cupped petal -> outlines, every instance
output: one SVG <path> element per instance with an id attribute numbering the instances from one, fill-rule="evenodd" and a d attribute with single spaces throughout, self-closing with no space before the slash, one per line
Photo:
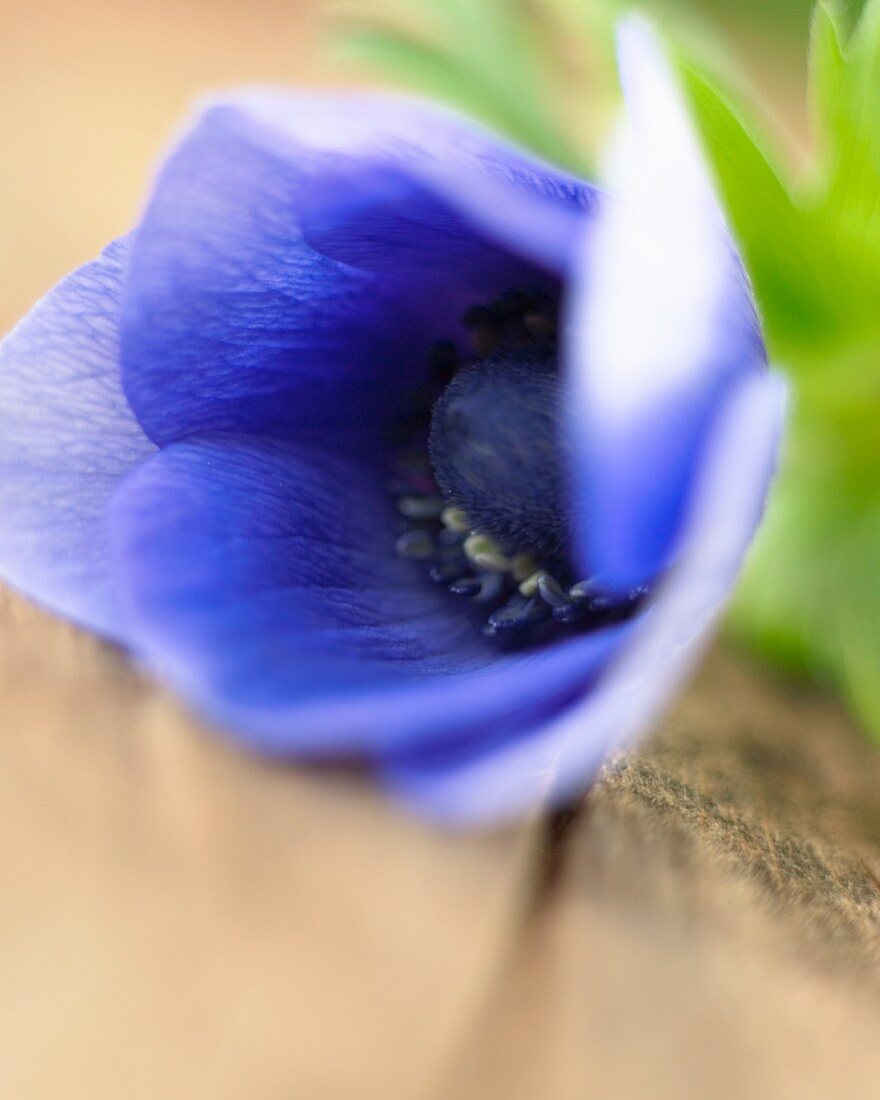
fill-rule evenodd
<path id="1" fill-rule="evenodd" d="M 650 579 L 669 561 L 711 425 L 731 385 L 744 375 L 764 371 L 766 362 L 749 286 L 728 235 L 705 164 L 672 73 L 647 25 L 634 18 L 624 24 L 619 41 L 619 61 L 627 115 L 613 148 L 609 172 L 610 193 L 584 246 L 583 260 L 571 291 L 567 359 L 573 394 L 570 428 L 576 455 L 575 480 L 580 507 L 580 543 L 588 567 L 621 588 Z"/>
<path id="2" fill-rule="evenodd" d="M 122 392 L 118 358 L 119 295 L 130 243 L 125 239 L 111 244 L 101 256 L 66 277 L 0 344 L 0 575 L 15 587 L 54 610 L 97 631 L 124 640 L 127 626 L 108 580 L 106 540 L 103 523 L 108 498 L 121 479 L 155 451 L 133 415 Z"/>
<path id="3" fill-rule="evenodd" d="M 343 261 L 377 271 L 393 271 L 402 264 L 416 274 L 419 266 L 445 265 L 450 241 L 463 233 L 476 233 L 561 279 L 568 273 L 579 236 L 601 202 L 598 188 L 518 149 L 473 122 L 433 105 L 401 97 L 373 95 L 353 101 L 335 101 L 310 133 L 338 154 L 335 166 L 308 192 L 305 211 L 306 236 L 318 249 Z M 299 97 L 289 96 L 287 102 L 256 96 L 250 99 L 251 108 L 262 117 L 279 121 L 288 129 L 300 126 Z M 422 231 L 417 242 L 410 239 L 409 228 L 417 224 Z M 347 113 L 347 123 L 340 129 L 337 111 Z"/>
<path id="4" fill-rule="evenodd" d="M 195 438 L 166 447 L 119 488 L 110 513 L 115 577 L 134 624 L 137 648 L 148 664 L 209 716 L 244 740 L 269 751 L 295 754 L 380 753 L 426 742 L 467 742 L 490 727 L 510 732 L 540 723 L 594 678 L 627 635 L 627 625 L 531 653 L 502 655 L 480 632 L 481 616 L 427 579 L 423 566 L 394 556 L 394 519 L 386 494 L 374 473 L 343 455 L 302 445 L 220 434 Z"/>
<path id="5" fill-rule="evenodd" d="M 643 615 L 633 621 L 633 631 L 603 676 L 574 702 L 544 723 L 503 739 L 491 736 L 447 749 L 401 753 L 386 763 L 384 776 L 415 808 L 451 822 L 478 822 L 508 818 L 538 804 L 562 803 L 581 792 L 609 753 L 626 745 L 656 718 L 679 687 L 707 639 L 709 625 L 729 593 L 762 513 L 767 488 L 775 464 L 785 405 L 785 389 L 777 375 L 747 376 L 733 384 L 714 427 L 688 508 L 680 557 Z"/>
<path id="6" fill-rule="evenodd" d="M 530 224 L 536 240 L 545 240 L 541 211 L 548 204 L 547 225 L 562 217 L 567 232 L 554 231 L 570 250 L 573 224 L 582 222 L 582 191 L 498 151 L 489 141 L 441 113 L 390 98 L 245 92 L 211 104 L 183 136 L 161 171 L 139 230 L 126 284 L 121 353 L 125 393 L 150 438 L 162 445 L 198 431 L 234 430 L 294 439 L 317 439 L 334 429 L 341 445 L 373 438 L 402 389 L 421 378 L 431 342 L 459 335 L 463 309 L 513 287 L 551 278 L 475 218 L 463 200 L 484 176 L 491 218 L 500 218 L 499 189 L 511 192 L 506 214 L 514 227 L 531 200 L 536 204 Z M 436 169 L 454 175 L 462 203 L 428 182 L 428 165 L 451 155 L 460 142 L 459 160 Z"/>

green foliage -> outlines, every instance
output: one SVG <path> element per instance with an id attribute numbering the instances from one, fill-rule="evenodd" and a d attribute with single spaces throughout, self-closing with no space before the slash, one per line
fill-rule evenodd
<path id="1" fill-rule="evenodd" d="M 812 239 L 809 213 L 798 206 L 786 183 L 745 126 L 705 76 L 687 67 L 682 73 L 695 116 L 716 169 L 719 184 L 733 228 L 738 236 L 770 339 L 782 352 L 805 336 L 814 340 L 827 328 L 830 302 L 821 289 L 825 280 L 823 260 Z"/>
<path id="2" fill-rule="evenodd" d="M 533 152 L 574 172 L 585 173 L 587 166 L 584 144 L 565 127 L 559 77 L 568 77 L 560 44 L 565 34 L 565 13 L 555 0 L 411 0 L 373 0 L 366 6 L 370 16 L 354 14 L 340 22 L 339 44 L 344 58 L 361 64 L 420 93 L 445 102 L 482 121 Z"/>
<path id="3" fill-rule="evenodd" d="M 835 9 L 820 3 L 811 28 L 810 91 L 814 157 L 807 171 L 783 173 L 771 160 L 753 122 L 747 124 L 709 77 L 691 64 L 682 65 L 683 82 L 755 289 L 765 327 L 771 360 L 787 371 L 792 381 L 791 421 L 782 467 L 765 523 L 737 599 L 734 622 L 741 635 L 775 661 L 816 674 L 842 691 L 870 730 L 880 737 L 880 302 L 880 0 L 869 0 L 855 28 L 847 34 Z"/>

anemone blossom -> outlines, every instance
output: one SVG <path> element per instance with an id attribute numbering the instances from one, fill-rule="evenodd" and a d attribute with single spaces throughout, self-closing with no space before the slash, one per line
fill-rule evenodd
<path id="1" fill-rule="evenodd" d="M 137 229 L 60 283 L 7 338 L 0 349 L 0 575 L 33 599 L 124 646 L 209 718 L 251 747 L 300 758 L 360 758 L 426 812 L 458 820 L 498 818 L 575 794 L 610 751 L 647 725 L 679 683 L 735 576 L 760 516 L 781 429 L 782 389 L 768 369 L 752 299 L 669 68 L 645 25 L 629 22 L 622 31 L 619 57 L 627 114 L 610 151 L 606 191 L 564 174 L 438 108 L 395 97 L 244 90 L 206 104 L 166 158 Z"/>

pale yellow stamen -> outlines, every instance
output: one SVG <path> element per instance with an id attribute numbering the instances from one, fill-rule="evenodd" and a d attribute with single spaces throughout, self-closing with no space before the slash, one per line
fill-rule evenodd
<path id="1" fill-rule="evenodd" d="M 529 598 L 537 593 L 539 583 L 542 577 L 550 576 L 545 570 L 539 569 L 533 572 L 520 583 L 519 587 L 519 591 L 522 596 Z"/>
<path id="2" fill-rule="evenodd" d="M 511 573 L 514 580 L 519 583 L 524 581 L 539 568 L 538 564 L 531 555 L 524 553 L 518 553 L 511 558 Z"/>
<path id="3" fill-rule="evenodd" d="M 443 509 L 440 518 L 444 526 L 451 531 L 459 533 L 465 533 L 471 530 L 471 523 L 464 511 L 454 506 L 450 505 Z"/>
<path id="4" fill-rule="evenodd" d="M 465 539 L 463 546 L 464 551 L 469 560 L 475 565 L 481 568 L 497 572 L 504 572 L 509 571 L 511 564 L 509 558 L 502 553 L 500 548 L 491 537 L 480 533 L 474 532 Z"/>

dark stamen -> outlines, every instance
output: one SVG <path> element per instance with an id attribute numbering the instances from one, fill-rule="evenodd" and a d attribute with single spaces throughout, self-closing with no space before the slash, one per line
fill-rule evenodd
<path id="1" fill-rule="evenodd" d="M 429 560 L 434 557 L 436 548 L 431 535 L 426 531 L 416 528 L 404 532 L 397 540 L 395 546 L 399 556 L 421 560 Z"/>
<path id="2" fill-rule="evenodd" d="M 558 422 L 562 398 L 555 349 L 558 302 L 541 289 L 511 291 L 490 304 L 472 307 L 463 318 L 475 358 L 462 361 L 453 342 L 439 342 L 430 352 L 427 381 L 392 434 L 399 448 L 389 486 L 405 528 L 396 545 L 398 555 L 424 563 L 432 579 L 453 594 L 487 610 L 484 634 L 507 647 L 549 639 L 566 631 L 595 629 L 628 618 L 649 594 L 646 587 L 614 592 L 594 578 L 574 583 L 566 561 L 570 535 L 570 511 L 563 471 L 567 468 Z"/>
<path id="3" fill-rule="evenodd" d="M 552 614 L 555 621 L 569 625 L 574 625 L 584 623 L 588 621 L 591 613 L 589 607 L 585 602 L 572 601 L 560 605 L 554 608 Z"/>
<path id="4" fill-rule="evenodd" d="M 408 495 L 402 497 L 398 503 L 398 509 L 405 518 L 416 520 L 426 520 L 439 518 L 445 505 L 445 500 L 439 496 L 424 496 Z"/>
<path id="5" fill-rule="evenodd" d="M 526 597 L 516 594 L 499 610 L 489 617 L 484 633 L 489 637 L 505 637 L 520 636 L 548 619 L 548 608 L 538 596 Z"/>
<path id="6" fill-rule="evenodd" d="M 472 597 L 477 595 L 482 591 L 483 583 L 479 576 L 469 575 L 460 578 L 449 585 L 449 591 L 456 595 L 467 597 Z"/>

